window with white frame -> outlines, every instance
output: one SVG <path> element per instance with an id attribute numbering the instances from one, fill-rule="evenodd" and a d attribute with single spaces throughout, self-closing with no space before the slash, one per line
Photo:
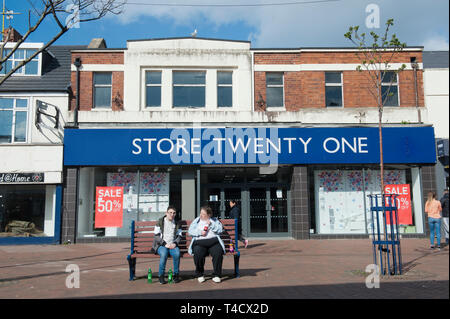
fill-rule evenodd
<path id="1" fill-rule="evenodd" d="M 17 49 L 11 56 L 3 65 L 3 69 L 1 70 L 0 74 L 6 74 L 23 61 L 27 59 L 33 55 L 38 49 Z M 39 67 L 40 55 L 36 55 L 34 58 L 15 72 L 14 75 L 39 75 Z M 7 56 L 11 51 L 11 49 L 4 49 L 4 56 Z"/>
<path id="2" fill-rule="evenodd" d="M 173 107 L 205 107 L 206 93 L 206 71 L 173 71 Z"/>
<path id="3" fill-rule="evenodd" d="M 385 71 L 381 73 L 382 78 L 381 89 L 381 95 L 383 103 L 383 106 L 399 106 L 398 82 L 397 73 L 394 71 Z"/>
<path id="4" fill-rule="evenodd" d="M 222 71 L 218 71 L 217 74 L 217 96 L 218 100 L 217 103 L 218 107 L 232 107 L 232 72 L 227 71 L 227 72 Z"/>
<path id="5" fill-rule="evenodd" d="M 15 143 L 26 142 L 27 138 L 27 126 L 28 104 L 28 99 L 24 98 L 9 98 L 0 97 L 0 144 L 9 143 Z"/>
<path id="6" fill-rule="evenodd" d="M 111 108 L 112 92 L 112 72 L 94 72 L 93 103 L 93 108 Z"/>
<path id="7" fill-rule="evenodd" d="M 146 71 L 145 74 L 146 95 L 145 97 L 146 103 L 146 107 L 161 107 L 161 71 Z"/>
<path id="8" fill-rule="evenodd" d="M 271 73 L 266 73 L 266 101 L 267 107 L 284 107 L 284 73 L 275 73 L 269 72 Z"/>
<path id="9" fill-rule="evenodd" d="M 342 72 L 325 72 L 325 97 L 326 107 L 343 107 L 343 97 Z"/>

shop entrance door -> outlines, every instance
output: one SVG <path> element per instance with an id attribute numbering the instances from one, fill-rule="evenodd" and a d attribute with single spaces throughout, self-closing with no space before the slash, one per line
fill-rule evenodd
<path id="1" fill-rule="evenodd" d="M 247 206 L 249 221 L 249 236 L 289 236 L 289 220 L 290 218 L 288 213 L 289 209 L 289 193 L 287 188 L 273 185 L 273 186 L 249 188 Z"/>
<path id="2" fill-rule="evenodd" d="M 290 236 L 289 230 L 290 220 L 289 211 L 290 193 L 287 185 L 271 184 L 264 184 L 252 186 L 239 184 L 237 185 L 203 185 L 203 196 L 202 205 L 209 205 L 212 209 L 215 217 L 223 219 L 228 219 L 230 210 L 229 201 L 234 198 L 241 211 L 241 217 L 240 222 L 242 226 L 242 232 L 244 236 L 257 237 L 285 237 Z"/>
<path id="3" fill-rule="evenodd" d="M 235 200 L 237 205 L 242 208 L 242 187 L 223 187 L 217 188 L 213 187 L 211 188 L 206 188 L 206 198 L 203 202 L 211 207 L 213 211 L 215 217 L 218 217 L 222 219 L 229 219 L 229 213 L 231 209 L 229 205 L 229 200 Z M 242 217 L 242 210 L 241 215 Z"/>

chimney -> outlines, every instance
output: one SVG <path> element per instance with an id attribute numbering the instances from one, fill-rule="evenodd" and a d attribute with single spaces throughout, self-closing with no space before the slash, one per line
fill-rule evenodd
<path id="1" fill-rule="evenodd" d="M 88 49 L 100 49 L 108 47 L 106 45 L 106 44 L 105 40 L 102 38 L 93 38 L 88 46 Z"/>
<path id="2" fill-rule="evenodd" d="M 5 28 L 3 35 L 2 41 L 5 42 L 7 39 L 7 42 L 18 42 L 21 38 L 22 40 L 22 36 L 18 31 L 11 27 L 10 27 L 6 29 Z M 8 35 L 9 33 L 9 37 L 8 39 Z"/>

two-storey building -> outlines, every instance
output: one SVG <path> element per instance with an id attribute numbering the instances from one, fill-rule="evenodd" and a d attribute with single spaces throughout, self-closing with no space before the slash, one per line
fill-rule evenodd
<path id="1" fill-rule="evenodd" d="M 117 241 L 130 238 L 130 220 L 156 220 L 171 203 L 178 208 L 182 219 L 194 219 L 204 203 L 210 205 L 218 217 L 228 218 L 230 198 L 237 200 L 241 207 L 243 233 L 250 237 L 271 237 L 300 239 L 319 238 L 367 237 L 372 228 L 367 195 L 380 193 L 378 122 L 378 109 L 367 88 L 367 80 L 355 69 L 359 62 L 352 48 L 253 49 L 249 42 L 196 38 L 127 40 L 127 48 L 105 48 L 72 50 L 72 88 L 74 92 L 64 143 L 64 192 L 63 241 Z M 423 207 L 425 192 L 433 187 L 432 166 L 435 162 L 433 128 L 428 124 L 423 91 L 422 48 L 409 47 L 397 56 L 394 65 L 406 64 L 407 68 L 399 74 L 387 73 L 392 80 L 391 96 L 384 110 L 384 141 L 385 178 L 386 184 L 406 184 L 410 185 L 411 211 L 404 229 L 415 234 L 424 234 L 425 226 Z M 123 186 L 123 227 L 95 228 L 96 187 Z M 418 64 L 419 68 L 411 67 L 412 60 Z"/>
<path id="2" fill-rule="evenodd" d="M 70 87 L 70 50 L 76 47 L 62 46 L 51 46 L 20 69 L 0 85 L 0 244 L 23 243 L 59 243 L 61 227 L 63 152 L 63 129 L 68 118 Z M 9 70 L 42 47 L 44 43 L 30 43 L 24 42 L 2 66 L 0 77 L 4 76 Z M 4 52 L 5 56 L 18 42 L 6 42 Z M 14 41 L 18 41 L 20 35 L 15 31 Z"/>

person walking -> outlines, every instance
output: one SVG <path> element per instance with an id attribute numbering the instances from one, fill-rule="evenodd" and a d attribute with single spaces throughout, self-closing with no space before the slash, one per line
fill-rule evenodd
<path id="1" fill-rule="evenodd" d="M 240 216 L 240 209 L 235 200 L 230 200 L 229 203 L 229 205 L 231 209 L 229 214 L 230 218 L 234 219 L 238 219 L 238 240 L 243 242 L 244 243 L 244 247 L 247 248 L 248 244 L 249 241 L 243 237 L 242 232 L 242 224 Z"/>
<path id="2" fill-rule="evenodd" d="M 188 251 L 193 257 L 195 265 L 195 275 L 200 283 L 205 282 L 204 271 L 205 258 L 209 253 L 212 257 L 213 268 L 212 279 L 216 284 L 221 282 L 223 255 L 226 253 L 225 246 L 219 235 L 223 232 L 223 225 L 217 218 L 213 217 L 213 213 L 210 207 L 205 206 L 200 209 L 200 216 L 195 219 L 192 222 L 189 228 L 188 233 L 192 238 Z"/>
<path id="3" fill-rule="evenodd" d="M 443 228 L 445 236 L 446 244 L 447 246 L 449 243 L 449 198 L 448 189 L 445 189 L 444 192 L 443 196 L 440 200 L 441 205 L 442 209 L 442 220 Z"/>
<path id="4" fill-rule="evenodd" d="M 441 222 L 441 213 L 442 209 L 440 201 L 436 200 L 436 194 L 432 192 L 429 192 L 425 206 L 425 211 L 428 215 L 428 219 L 430 230 L 430 240 L 431 244 L 430 248 L 433 249 L 435 248 L 434 243 L 434 239 L 436 235 L 437 242 L 437 248 L 440 249 L 440 244 L 441 236 L 440 232 Z"/>
<path id="5" fill-rule="evenodd" d="M 154 230 L 154 238 L 152 250 L 160 256 L 159 271 L 159 280 L 160 284 L 165 284 L 167 283 L 164 278 L 166 264 L 169 253 L 173 259 L 173 282 L 176 283 L 180 282 L 179 275 L 180 255 L 180 251 L 178 246 L 180 242 L 182 233 L 181 225 L 175 221 L 176 209 L 174 206 L 169 206 L 164 216 L 158 220 Z"/>

